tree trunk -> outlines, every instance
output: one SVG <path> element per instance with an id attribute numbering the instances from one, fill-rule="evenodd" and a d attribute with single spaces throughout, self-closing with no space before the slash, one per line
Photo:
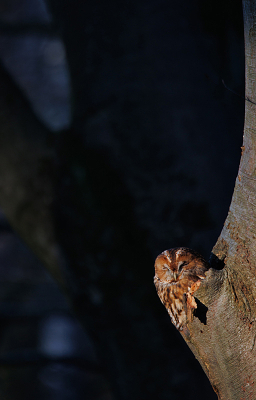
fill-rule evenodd
<path id="1" fill-rule="evenodd" d="M 206 306 L 206 322 L 201 322 L 199 318 L 194 318 L 193 323 L 188 323 L 186 327 L 181 333 L 189 346 L 201 364 L 219 398 L 225 400 L 256 399 L 256 393 L 256 269 L 256 208 L 256 143 L 255 139 L 256 107 L 256 89 L 255 85 L 256 55 L 256 26 L 255 22 L 256 14 L 256 0 L 243 0 L 246 67 L 246 90 L 244 136 L 241 161 L 231 204 L 229 212 L 219 239 L 213 249 L 210 261 L 211 267 L 207 276 L 196 293 L 195 297 Z"/>

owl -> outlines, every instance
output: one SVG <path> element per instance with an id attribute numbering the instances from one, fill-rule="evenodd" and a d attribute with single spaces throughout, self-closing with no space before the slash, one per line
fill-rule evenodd
<path id="1" fill-rule="evenodd" d="M 155 273 L 154 282 L 159 298 L 166 308 L 170 316 L 173 323 L 178 330 L 182 330 L 185 324 L 192 321 L 193 312 L 197 307 L 193 294 L 199 287 L 202 280 L 206 277 L 205 273 L 210 267 L 200 254 L 188 248 L 182 247 L 167 250 L 163 252 L 156 258 L 155 265 Z"/>

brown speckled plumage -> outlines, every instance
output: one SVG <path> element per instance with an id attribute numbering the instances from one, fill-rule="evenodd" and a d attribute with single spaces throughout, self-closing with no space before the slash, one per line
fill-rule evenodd
<path id="1" fill-rule="evenodd" d="M 156 258 L 155 265 L 155 273 L 154 282 L 159 298 L 166 308 L 170 316 L 173 323 L 180 331 L 186 323 L 192 321 L 193 311 L 197 306 L 193 294 L 199 287 L 201 283 L 201 280 L 205 278 L 205 272 L 209 269 L 209 265 L 200 254 L 188 248 L 182 247 L 167 250 L 163 252 Z"/>

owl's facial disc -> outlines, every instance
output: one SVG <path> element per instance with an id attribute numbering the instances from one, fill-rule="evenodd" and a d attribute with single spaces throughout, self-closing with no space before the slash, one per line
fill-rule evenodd
<path id="1" fill-rule="evenodd" d="M 170 261 L 168 257 L 166 257 L 166 254 L 160 254 L 157 258 L 155 264 L 155 270 L 157 278 L 164 282 L 165 281 L 174 281 L 172 280 L 177 278 L 176 277 L 174 278 L 172 269 L 170 266 Z"/>

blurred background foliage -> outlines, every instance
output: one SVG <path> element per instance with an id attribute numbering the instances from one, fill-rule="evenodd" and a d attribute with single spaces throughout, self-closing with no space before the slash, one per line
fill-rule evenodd
<path id="1" fill-rule="evenodd" d="M 198 363 L 171 323 L 155 292 L 153 284 L 154 258 L 164 249 L 177 246 L 187 246 L 199 251 L 207 258 L 220 232 L 229 207 L 241 152 L 244 104 L 244 61 L 242 7 L 240 1 L 188 1 L 182 2 L 159 0 L 94 1 L 68 0 L 0 0 L 0 205 L 2 209 L 0 216 L 0 397 L 7 400 L 34 399 L 75 400 L 86 399 L 217 399 Z"/>

